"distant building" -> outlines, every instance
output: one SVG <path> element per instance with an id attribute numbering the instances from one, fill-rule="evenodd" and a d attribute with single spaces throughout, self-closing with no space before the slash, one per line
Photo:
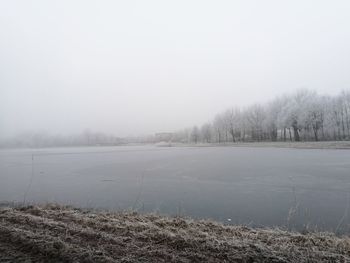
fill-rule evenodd
<path id="1" fill-rule="evenodd" d="M 156 133 L 155 136 L 155 142 L 160 142 L 164 141 L 168 142 L 172 140 L 173 138 L 173 133 L 169 132 L 162 132 L 160 133 Z"/>

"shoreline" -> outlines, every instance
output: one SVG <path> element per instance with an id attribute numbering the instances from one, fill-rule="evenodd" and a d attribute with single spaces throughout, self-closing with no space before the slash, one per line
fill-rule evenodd
<path id="1" fill-rule="evenodd" d="M 281 148 L 304 149 L 323 149 L 346 150 L 350 150 L 350 141 L 328 141 L 308 142 L 301 142 L 240 142 L 210 143 L 187 144 L 175 143 L 168 143 L 168 145 L 158 145 L 158 147 L 235 147 L 268 148 Z"/>
<path id="2" fill-rule="evenodd" d="M 322 262 L 345 262 L 350 261 L 350 240 L 348 236 L 338 237 L 330 233 L 308 233 L 304 234 L 277 229 L 265 229 L 251 228 L 244 226 L 230 226 L 207 220 L 194 220 L 189 218 L 169 217 L 152 214 L 141 214 L 130 212 L 117 213 L 77 209 L 65 206 L 55 205 L 43 206 L 7 207 L 0 207 L 0 259 L 12 262 L 22 262 L 26 260 L 37 262 L 151 262 Z"/>
<path id="3" fill-rule="evenodd" d="M 35 147 L 0 147 L 0 151 L 19 150 L 29 150 L 27 151 L 36 150 L 59 149 L 65 150 L 64 149 L 78 148 L 76 149 L 110 148 L 128 147 L 147 146 L 153 146 L 161 148 L 176 147 L 241 147 L 264 148 L 285 148 L 308 149 L 350 149 L 350 141 L 301 141 L 297 142 L 293 141 L 278 141 L 274 142 L 270 141 L 263 141 L 259 142 L 242 142 L 202 143 L 196 143 L 198 144 L 190 143 L 167 142 L 147 143 L 134 143 L 118 145 L 83 145 L 61 146 Z"/>

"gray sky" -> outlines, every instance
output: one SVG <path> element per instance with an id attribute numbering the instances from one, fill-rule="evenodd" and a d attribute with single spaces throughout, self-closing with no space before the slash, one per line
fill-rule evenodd
<path id="1" fill-rule="evenodd" d="M 131 1 L 28 1 L 2 0 L 0 4 L 0 136 L 10 136 L 20 132 L 39 130 L 54 133 L 77 133 L 87 129 L 112 133 L 121 136 L 174 130 L 209 120 L 218 112 L 230 106 L 264 102 L 276 96 L 302 88 L 307 88 L 332 95 L 350 87 L 350 1 L 309 1 L 305 0 L 275 1 L 190 1 Z"/>

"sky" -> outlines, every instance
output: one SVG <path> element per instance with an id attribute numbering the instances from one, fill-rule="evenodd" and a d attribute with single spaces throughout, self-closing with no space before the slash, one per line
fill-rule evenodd
<path id="1" fill-rule="evenodd" d="M 277 0 L 208 1 L 202 0 L 150 1 L 100 1 L 76 0 L 72 1 L 4 0 L 0 2 L 0 136 L 10 136 L 29 131 L 42 131 L 54 134 L 77 134 L 87 129 L 123 136 L 135 136 L 176 130 L 209 121 L 219 112 L 229 107 L 263 103 L 277 96 L 305 88 L 332 95 L 350 87 L 350 1 L 294 0 L 283 1 Z"/>

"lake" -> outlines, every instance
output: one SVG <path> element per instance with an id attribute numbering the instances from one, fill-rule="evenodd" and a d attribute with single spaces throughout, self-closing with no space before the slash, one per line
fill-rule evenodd
<path id="1" fill-rule="evenodd" d="M 82 207 L 117 210 L 132 209 L 142 212 L 155 212 L 163 214 L 190 216 L 196 218 L 210 218 L 229 224 L 243 224 L 251 226 L 278 226 L 296 230 L 313 229 L 350 233 L 349 211 L 350 195 L 350 150 L 293 149 L 289 148 L 212 147 L 167 147 L 145 146 L 119 146 L 117 147 L 95 147 L 6 150 L 0 150 L 0 201 L 11 201 L 33 203 L 57 202 Z"/>

